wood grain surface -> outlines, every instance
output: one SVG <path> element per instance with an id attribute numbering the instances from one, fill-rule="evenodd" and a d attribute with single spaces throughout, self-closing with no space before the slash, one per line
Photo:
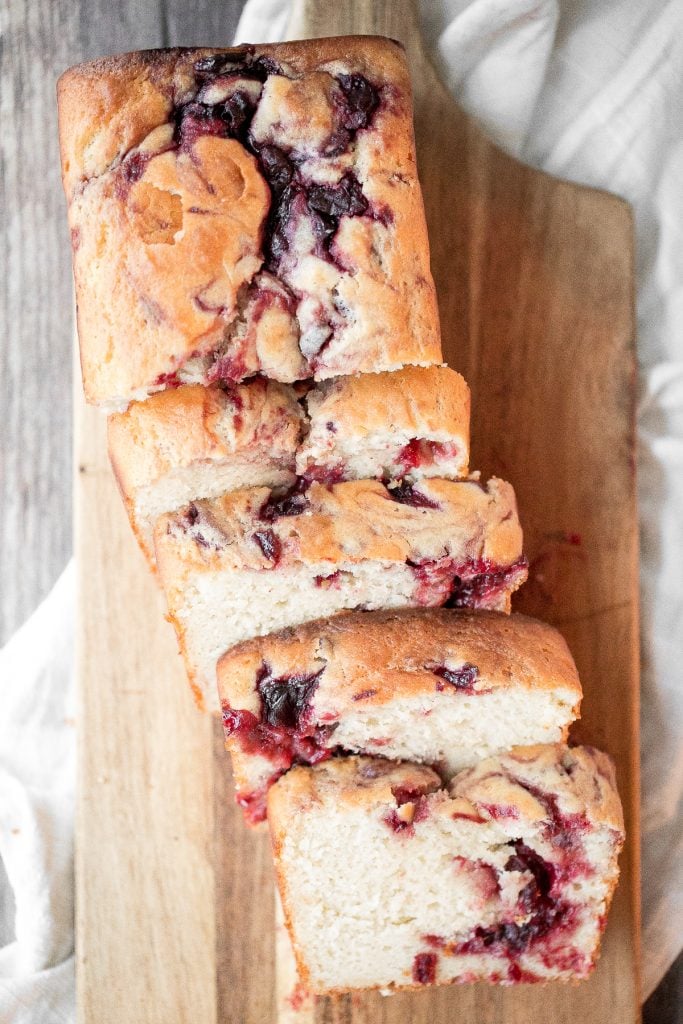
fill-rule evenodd
<path id="1" fill-rule="evenodd" d="M 72 419 L 71 352 L 73 343 L 72 286 L 68 233 L 60 179 L 55 100 L 55 80 L 68 66 L 106 53 L 168 45 L 230 44 L 245 0 L 120 0 L 10 0 L 0 4 L 0 232 L 3 243 L 0 291 L 0 539 L 2 578 L 0 589 L 0 644 L 4 643 L 43 598 L 64 567 L 72 551 Z"/>
<path id="2" fill-rule="evenodd" d="M 408 48 L 415 86 L 418 150 L 448 362 L 466 375 L 473 391 L 473 466 L 510 478 L 517 490 L 532 573 L 516 607 L 559 625 L 569 641 L 585 685 L 584 717 L 575 736 L 606 748 L 616 759 L 630 836 L 600 964 L 590 982 L 569 990 L 558 986 L 506 990 L 476 985 L 382 998 L 376 995 L 323 999 L 297 1015 L 285 995 L 278 1014 L 316 1023 L 441 1024 L 461 1019 L 484 1024 L 627 1022 L 638 1020 L 638 858 L 637 547 L 633 443 L 633 385 L 632 248 L 629 210 L 619 199 L 545 177 L 503 156 L 449 98 L 425 59 L 409 0 L 297 4 L 290 36 L 373 30 L 404 40 Z M 195 712 L 159 596 L 135 546 L 105 460 L 103 419 L 83 407 L 77 387 L 76 529 L 80 592 L 79 669 L 81 704 L 78 852 L 78 968 L 81 1020 L 90 1024 L 204 1022 L 267 1024 L 276 1018 L 274 904 L 266 837 L 243 829 L 234 810 L 219 724 Z"/>

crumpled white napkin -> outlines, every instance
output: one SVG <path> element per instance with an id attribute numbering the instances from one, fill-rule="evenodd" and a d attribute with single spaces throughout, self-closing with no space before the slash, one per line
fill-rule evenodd
<path id="1" fill-rule="evenodd" d="M 73 876 L 73 839 L 75 740 L 74 677 L 73 667 L 75 570 L 71 561 L 46 600 L 0 653 L 0 856 L 5 876 L 0 882 L 0 1022 L 6 1024 L 55 1024 L 75 1020 L 73 936 L 74 893 Z"/>
<path id="2" fill-rule="evenodd" d="M 422 0 L 422 27 L 435 60 L 455 96 L 500 145 L 529 162 L 562 176 L 614 190 L 634 205 L 637 241 L 639 355 L 640 359 L 639 456 L 642 543 L 644 994 L 650 994 L 681 948 L 679 922 L 683 917 L 681 831 L 677 811 L 682 789 L 683 638 L 683 328 L 683 10 L 678 0 L 566 0 Z M 0 654 L 0 855 L 10 884 L 0 876 L 0 943 L 10 942 L 0 950 L 0 1024 L 55 1024 L 74 1020 L 72 887 L 73 758 L 72 691 L 73 571 L 69 566 L 47 600 Z M 285 37 L 288 0 L 249 0 L 240 22 L 235 41 L 271 41 Z"/>

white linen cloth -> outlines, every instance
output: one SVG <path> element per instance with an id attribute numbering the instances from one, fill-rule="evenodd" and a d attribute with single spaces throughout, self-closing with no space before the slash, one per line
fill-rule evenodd
<path id="1" fill-rule="evenodd" d="M 75 570 L 71 561 L 47 598 L 0 653 L 0 859 L 4 868 L 0 878 L 0 1024 L 66 1024 L 75 1020 L 73 933 L 74 895 L 73 872 L 73 838 L 75 743 L 74 673 L 73 668 Z"/>
<path id="2" fill-rule="evenodd" d="M 644 996 L 653 990 L 680 949 L 683 914 L 683 841 L 677 812 L 683 786 L 683 524 L 683 6 L 678 0 L 566 0 L 422 0 L 423 31 L 435 60 L 454 95 L 501 146 L 530 163 L 567 178 L 614 191 L 633 203 L 637 237 L 638 343 L 641 378 L 639 413 L 639 469 L 642 557 L 643 708 L 642 713 L 643 825 Z M 0 871 L 0 967 L 0 1024 L 54 1024 L 74 1021 L 72 839 L 74 738 L 72 700 L 73 569 L 69 566 L 39 610 L 0 653 L 0 855 L 7 878 Z M 268 41 L 284 38 L 288 15 L 288 0 L 249 0 L 240 22 L 235 41 Z"/>

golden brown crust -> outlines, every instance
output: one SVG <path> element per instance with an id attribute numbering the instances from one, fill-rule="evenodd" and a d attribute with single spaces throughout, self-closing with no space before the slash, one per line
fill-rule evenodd
<path id="1" fill-rule="evenodd" d="M 304 430 L 303 412 L 292 389 L 278 383 L 257 378 L 247 383 L 228 388 L 191 385 L 159 392 L 143 402 L 132 402 L 126 411 L 108 417 L 108 448 L 111 465 L 135 535 L 152 571 L 156 572 L 152 535 L 153 520 L 159 515 L 192 499 L 250 484 L 291 486 L 294 482 L 295 452 Z M 156 484 L 166 491 L 166 500 L 160 503 L 153 493 Z M 209 480 L 203 471 L 210 466 L 220 473 Z M 190 471 L 189 479 L 182 476 L 185 470 Z M 169 496 L 178 493 L 175 501 Z"/>
<path id="2" fill-rule="evenodd" d="M 469 389 L 460 375 L 444 367 L 424 368 L 409 367 L 398 371 L 334 379 L 309 390 L 306 401 L 311 417 L 307 425 L 294 388 L 260 378 L 228 388 L 187 385 L 159 392 L 143 402 L 133 402 L 125 412 L 110 415 L 108 422 L 109 455 L 120 489 L 130 514 L 136 490 L 153 484 L 165 476 L 196 464 L 217 462 L 258 449 L 258 455 L 294 470 L 295 454 L 306 454 L 312 435 L 326 434 L 328 448 L 316 461 L 333 472 L 343 459 L 345 444 L 361 455 L 369 436 L 374 430 L 421 438 L 436 434 L 462 442 L 465 476 L 469 435 Z"/>
<path id="3" fill-rule="evenodd" d="M 237 320 L 239 293 L 261 267 L 260 243 L 262 224 L 268 209 L 268 192 L 253 158 L 234 140 L 205 138 L 196 141 L 197 165 L 193 156 L 181 154 L 176 161 L 170 150 L 149 161 L 145 178 L 131 184 L 122 201 L 114 174 L 97 179 L 75 198 L 70 207 L 82 373 L 88 401 L 118 405 L 145 394 L 175 372 L 179 361 L 208 352 L 217 345 L 227 326 L 223 310 L 231 320 Z"/>
<path id="4" fill-rule="evenodd" d="M 193 385 L 161 392 L 142 402 L 132 403 L 126 412 L 110 416 L 108 422 L 109 456 L 125 499 L 130 500 L 137 489 L 154 483 L 166 474 L 198 462 L 212 462 L 227 459 L 252 449 L 268 450 L 273 459 L 294 469 L 294 453 L 302 433 L 303 413 L 292 391 L 279 383 L 257 379 L 231 389 Z"/>
<path id="5" fill-rule="evenodd" d="M 173 110 L 191 101 L 200 87 L 193 67 L 199 59 L 234 51 L 219 49 L 148 51 L 106 58 L 68 70 L 58 82 L 61 153 L 73 245 L 84 387 L 89 400 L 98 403 L 124 402 L 164 383 L 164 377 L 195 356 L 214 357 L 229 330 L 240 324 L 242 289 L 254 280 L 262 263 L 262 232 L 271 196 L 254 157 L 234 139 L 208 134 L 193 139 L 187 153 L 174 137 Z M 309 76 L 312 82 L 338 74 L 365 73 L 384 96 L 370 127 L 357 136 L 350 162 L 377 217 L 343 216 L 336 241 L 336 264 L 321 262 L 308 281 L 315 290 L 327 287 L 318 277 L 323 269 L 337 297 L 338 309 L 353 308 L 356 328 L 343 320 L 338 348 L 331 344 L 314 368 L 298 349 L 294 323 L 277 302 L 267 315 L 278 322 L 253 340 L 256 320 L 246 320 L 247 334 L 257 349 L 241 353 L 246 376 L 275 361 L 269 374 L 283 380 L 396 367 L 402 364 L 439 362 L 438 314 L 430 273 L 424 212 L 416 175 L 409 76 L 403 50 L 391 41 L 367 36 L 256 46 L 252 54 L 276 60 L 290 76 Z M 301 96 L 279 98 L 295 127 Z M 338 160 L 337 181 L 348 165 L 348 153 Z M 271 352 L 273 331 L 280 336 L 279 353 Z M 309 135 L 320 119 L 310 118 Z M 353 273 L 338 269 L 349 263 Z M 317 109 L 309 96 L 308 110 Z"/>
<path id="6" fill-rule="evenodd" d="M 521 687 L 530 690 L 565 690 L 574 694 L 576 713 L 582 692 L 575 664 L 561 634 L 545 623 L 520 615 L 507 616 L 499 612 L 432 609 L 348 613 L 240 643 L 227 652 L 218 663 L 217 675 L 220 699 L 231 707 L 258 710 L 258 695 L 255 684 L 260 668 L 266 663 L 273 678 L 313 675 L 324 670 L 312 699 L 312 705 L 333 703 L 340 716 L 362 696 L 364 706 L 380 706 L 400 697 L 434 691 L 434 674 L 429 667 L 472 665 L 479 671 L 473 685 L 474 692 Z"/>
<path id="7" fill-rule="evenodd" d="M 240 53 L 245 47 L 151 49 L 106 56 L 71 67 L 60 76 L 57 85 L 62 171 L 68 200 L 83 183 L 102 174 L 169 117 L 173 106 L 191 95 L 195 86 L 194 64 L 199 60 L 216 54 Z M 408 104 L 413 100 L 410 78 L 403 48 L 393 40 L 370 36 L 345 36 L 257 45 L 254 52 L 287 64 L 299 75 L 309 74 L 330 63 L 351 64 L 357 72 L 366 74 L 380 84 L 392 85 Z M 397 148 L 406 145 L 405 131 L 386 139 L 382 146 L 397 147 L 392 156 L 406 158 Z"/>
<path id="8" fill-rule="evenodd" d="M 283 776 L 270 788 L 268 796 L 268 818 L 273 841 L 279 849 L 286 833 L 288 817 L 303 813 L 314 804 L 330 800 L 338 807 L 359 805 L 371 810 L 389 803 L 395 803 L 394 790 L 406 790 L 417 795 L 438 792 L 442 785 L 438 775 L 427 766 L 356 755 L 332 759 L 312 767 L 296 766 Z"/>
<path id="9" fill-rule="evenodd" d="M 462 434 L 469 438 L 470 394 L 467 384 L 460 374 L 446 366 L 417 367 L 407 366 L 399 370 L 374 374 L 365 374 L 336 378 L 314 388 L 307 396 L 307 406 L 312 419 L 333 422 L 339 431 L 359 436 L 388 432 L 395 426 L 417 438 L 445 434 Z"/>
<path id="10" fill-rule="evenodd" d="M 102 174 L 130 150 L 140 144 L 151 131 L 170 117 L 174 92 L 183 85 L 188 86 L 189 63 L 184 74 L 180 50 L 150 50 L 105 57 L 75 66 L 64 72 L 57 83 L 60 146 L 63 178 L 67 201 L 71 201 L 76 190 L 89 180 Z"/>
<path id="11" fill-rule="evenodd" d="M 264 524 L 261 511 L 272 494 L 264 487 L 235 492 L 214 500 L 196 502 L 192 525 L 183 511 L 161 517 L 155 528 L 155 546 L 160 572 L 168 590 L 182 589 L 189 572 L 213 572 L 229 569 L 274 569 L 302 563 L 353 563 L 370 560 L 407 563 L 450 558 L 463 561 L 480 560 L 500 566 L 511 566 L 522 555 L 522 535 L 511 485 L 494 478 L 484 487 L 473 481 L 420 480 L 419 492 L 437 507 L 417 507 L 392 499 L 390 490 L 377 480 L 351 481 L 328 487 L 313 482 L 307 493 L 308 506 L 301 514 L 280 516 Z M 266 525 L 280 548 L 276 565 L 267 557 L 253 536 Z"/>
<path id="12" fill-rule="evenodd" d="M 479 807 L 514 806 L 529 820 L 546 819 L 549 807 L 538 794 L 551 793 L 560 812 L 565 815 L 584 814 L 593 824 L 608 827 L 621 834 L 624 830 L 623 812 L 616 786 L 616 777 L 613 763 L 608 755 L 591 747 L 567 747 L 562 744 L 550 745 L 541 744 L 524 747 L 517 747 L 505 754 L 486 759 L 453 779 L 450 785 L 451 795 L 469 800 Z"/>
<path id="13" fill-rule="evenodd" d="M 493 817 L 496 807 L 515 807 L 517 819 L 533 822 L 548 820 L 549 806 L 544 797 L 551 796 L 559 813 L 568 816 L 579 814 L 596 826 L 604 826 L 622 835 L 624 831 L 623 811 L 616 786 L 614 765 L 608 755 L 591 747 L 570 747 L 560 743 L 516 747 L 505 753 L 489 757 L 454 777 L 448 787 L 449 799 L 435 805 L 435 811 L 449 818 L 456 811 L 463 815 L 468 812 L 486 821 Z M 427 793 L 442 789 L 438 776 L 426 766 L 393 762 L 361 755 L 331 759 L 314 766 L 296 766 L 270 787 L 268 798 L 270 831 L 279 843 L 286 829 L 288 814 L 304 812 L 311 805 L 330 798 L 337 807 L 360 804 L 370 809 L 392 801 L 394 789 L 406 789 Z"/>
<path id="14" fill-rule="evenodd" d="M 303 474 L 309 462 L 321 462 L 319 453 L 329 449 L 329 461 L 334 459 L 335 447 L 360 445 L 376 436 L 395 436 L 399 445 L 409 438 L 455 441 L 463 459 L 458 474 L 466 477 L 469 456 L 470 404 L 469 388 L 461 375 L 446 366 L 419 367 L 408 366 L 392 372 L 341 377 L 326 381 L 309 392 L 306 402 L 311 424 L 310 432 L 298 456 L 298 473 Z"/>

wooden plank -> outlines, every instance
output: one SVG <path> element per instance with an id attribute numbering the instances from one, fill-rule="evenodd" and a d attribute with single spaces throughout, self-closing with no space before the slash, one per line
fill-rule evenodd
<path id="1" fill-rule="evenodd" d="M 163 622 L 163 599 L 131 542 L 130 530 L 105 459 L 104 418 L 77 399 L 78 473 L 76 483 L 76 548 L 80 613 L 77 654 L 79 689 L 79 789 L 76 855 L 77 901 L 77 977 L 80 1021 L 101 1024 L 124 1020 L 157 1024 L 188 1020 L 215 1021 L 215 917 L 214 913 L 212 736 L 210 719 L 196 711 L 186 685 L 170 628 Z"/>
<path id="2" fill-rule="evenodd" d="M 188 4 L 186 0 L 161 0 L 164 37 L 164 45 L 201 46 L 229 46 L 233 44 L 234 35 L 245 0 L 223 0 L 219 3 L 208 0 L 201 2 Z"/>
<path id="3" fill-rule="evenodd" d="M 225 747 L 222 722 L 216 714 L 213 721 L 214 811 L 214 847 L 216 938 L 216 987 L 217 1021 L 221 1024 L 241 1024 L 248 1021 L 273 1021 L 276 1015 L 275 968 L 275 949 L 276 939 L 273 906 L 274 878 L 269 844 L 266 830 L 251 830 L 244 827 L 242 812 L 235 803 Z"/>
<path id="4" fill-rule="evenodd" d="M 569 991 L 560 988 L 503 990 L 475 986 L 382 998 L 371 994 L 323 1001 L 299 1014 L 284 1000 L 278 1017 L 353 1024 L 439 1024 L 461 1018 L 486 1023 L 629 1021 L 637 1020 L 637 637 L 635 493 L 633 475 L 631 249 L 629 210 L 617 200 L 531 172 L 500 154 L 453 103 L 436 79 L 422 52 L 412 4 L 406 1 L 311 3 L 296 4 L 297 36 L 358 30 L 383 32 L 407 42 L 414 74 L 420 168 L 426 199 L 447 356 L 471 381 L 474 403 L 474 464 L 506 475 L 517 487 L 533 572 L 519 605 L 560 625 L 571 644 L 587 689 L 581 736 L 607 747 L 617 760 L 630 838 L 600 966 L 591 982 Z M 237 823 L 218 723 L 198 715 L 188 697 L 170 628 L 162 621 L 162 604 L 131 537 L 107 467 L 100 415 L 83 407 L 78 394 L 76 501 L 81 610 L 79 650 L 81 717 L 78 900 L 80 1019 L 91 1024 L 231 1021 L 258 1024 L 274 1020 L 273 894 L 265 835 L 247 832 Z M 175 15 L 165 8 L 166 32 Z"/>

